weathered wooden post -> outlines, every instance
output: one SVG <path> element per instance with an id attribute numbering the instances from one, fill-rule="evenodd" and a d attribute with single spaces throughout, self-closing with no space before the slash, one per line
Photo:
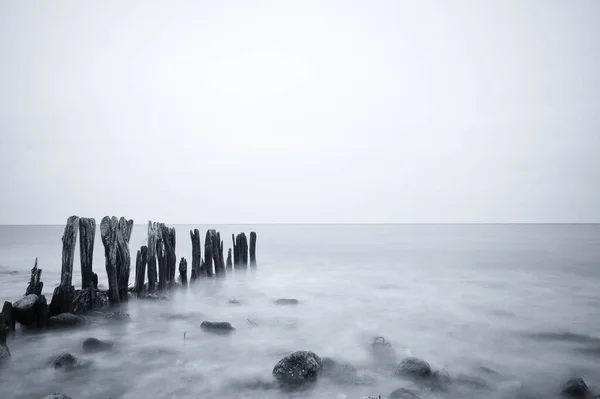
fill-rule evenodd
<path id="1" fill-rule="evenodd" d="M 73 265 L 79 220 L 78 216 L 72 216 L 68 218 L 62 239 L 63 244 L 61 276 L 61 282 L 59 286 L 55 288 L 49 309 L 54 316 L 61 313 L 68 313 L 72 311 L 75 292 L 72 282 Z"/>
<path id="2" fill-rule="evenodd" d="M 208 277 L 212 277 L 213 273 L 213 243 L 211 230 L 207 230 L 205 238 L 205 249 L 204 268 L 204 272 Z"/>
<path id="3" fill-rule="evenodd" d="M 247 269 L 248 265 L 248 242 L 245 233 L 241 233 L 242 239 L 242 262 L 245 268 Z"/>
<path id="4" fill-rule="evenodd" d="M 248 262 L 248 245 L 246 235 L 242 232 L 235 237 L 234 244 L 234 269 L 243 268 L 247 268 Z"/>
<path id="5" fill-rule="evenodd" d="M 210 241 L 212 245 L 212 256 L 214 263 L 215 276 L 221 276 L 225 275 L 225 266 L 223 260 L 223 256 L 222 249 L 223 247 L 222 242 L 220 239 L 220 233 L 216 232 L 216 230 L 212 229 L 207 232 L 207 236 L 210 236 Z"/>
<path id="6" fill-rule="evenodd" d="M 120 301 L 128 301 L 128 290 L 131 262 L 129 243 L 133 226 L 133 220 L 127 220 L 123 217 L 121 217 L 118 224 L 116 240 L 117 246 L 117 277 Z"/>
<path id="7" fill-rule="evenodd" d="M 226 269 L 227 271 L 231 271 L 232 269 L 232 250 L 233 249 L 229 248 L 226 262 Z"/>
<path id="8" fill-rule="evenodd" d="M 158 227 L 158 233 L 156 251 L 157 249 L 158 271 L 158 289 L 163 290 L 167 287 L 167 266 L 166 257 L 164 251 L 164 245 L 160 225 Z"/>
<path id="9" fill-rule="evenodd" d="M 257 235 L 255 232 L 251 232 L 250 235 L 250 252 L 250 266 L 254 268 L 256 267 L 256 245 Z"/>
<path id="10" fill-rule="evenodd" d="M 82 281 L 82 289 L 91 288 L 93 287 L 93 258 L 94 242 L 96 229 L 95 218 L 80 218 L 79 221 L 80 249 L 80 257 Z"/>
<path id="11" fill-rule="evenodd" d="M 100 226 L 100 231 L 103 244 L 105 251 L 105 263 L 108 280 L 108 284 L 109 288 L 108 292 L 109 302 L 112 305 L 116 305 L 120 303 L 120 298 L 118 285 L 117 268 L 117 233 L 119 222 L 117 218 L 113 216 L 112 218 L 105 216 L 102 220 Z"/>
<path id="12" fill-rule="evenodd" d="M 188 283 L 187 280 L 187 262 L 186 260 L 183 256 L 180 261 L 179 267 L 179 271 L 182 285 L 186 288 Z"/>
<path id="13" fill-rule="evenodd" d="M 237 242 L 235 234 L 232 234 L 233 250 L 233 264 L 236 269 L 239 261 L 238 252 Z"/>
<path id="14" fill-rule="evenodd" d="M 138 297 L 142 295 L 144 291 L 145 277 L 146 271 L 146 267 L 148 260 L 148 247 L 143 245 L 137 253 L 136 262 L 136 273 L 135 290 L 137 293 Z"/>
<path id="15" fill-rule="evenodd" d="M 36 257 L 34 266 L 31 271 L 31 275 L 29 284 L 26 290 L 25 295 L 33 294 L 40 295 L 42 294 L 43 287 L 43 283 L 41 280 L 42 269 L 38 269 L 38 258 Z"/>
<path id="16" fill-rule="evenodd" d="M 166 263 L 166 272 L 167 284 L 170 285 L 175 283 L 176 265 L 176 256 L 175 252 L 176 244 L 176 237 L 175 228 L 170 228 L 160 223 L 160 225 L 164 247 L 164 252 Z"/>
<path id="17" fill-rule="evenodd" d="M 148 224 L 148 292 L 153 292 L 157 287 L 157 243 L 158 235 L 156 223 L 149 221 Z"/>
<path id="18" fill-rule="evenodd" d="M 192 259 L 191 276 L 190 280 L 193 282 L 195 279 L 200 277 L 201 255 L 201 251 L 200 236 L 198 228 L 193 230 L 194 231 L 190 230 L 190 234 L 192 245 Z"/>

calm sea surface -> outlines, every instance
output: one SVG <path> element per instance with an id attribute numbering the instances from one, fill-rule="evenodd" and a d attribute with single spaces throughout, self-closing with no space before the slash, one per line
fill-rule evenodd
<path id="1" fill-rule="evenodd" d="M 382 395 L 383 399 L 400 386 L 412 389 L 422 398 L 522 398 L 553 397 L 560 384 L 571 376 L 582 376 L 595 394 L 600 392 L 600 225 L 331 225 L 177 226 L 177 256 L 191 260 L 190 228 L 200 228 L 203 241 L 205 229 L 216 228 L 224 239 L 225 254 L 231 245 L 231 233 L 257 231 L 257 270 L 219 280 L 201 281 L 186 291 L 174 292 L 169 301 L 150 302 L 132 301 L 125 307 L 133 322 L 113 325 L 96 324 L 81 330 L 28 335 L 20 333 L 8 342 L 13 360 L 0 370 L 0 398 L 36 399 L 57 391 L 78 399 L 191 398 L 359 398 L 364 395 Z M 60 279 L 62 226 L 0 226 L 0 300 L 14 301 L 23 296 L 36 256 L 43 271 L 44 292 L 48 301 Z M 270 386 L 272 368 L 283 355 L 303 349 L 353 365 L 363 384 L 354 384 L 334 378 L 320 378 L 314 389 L 301 392 L 284 392 Z M 456 382 L 447 392 L 431 391 L 427 386 L 393 376 L 394 366 L 405 356 L 423 357 L 436 370 L 445 369 Z M 73 372 L 59 372 L 46 368 L 47 359 L 67 350 L 89 365 Z M 91 336 L 112 341 L 118 346 L 111 352 L 92 355 L 82 353 L 81 342 Z M 199 327 L 202 320 L 229 321 L 237 330 L 229 336 L 206 335 Z M 375 356 L 369 346 L 375 336 L 383 336 L 392 344 L 397 360 Z M 94 256 L 94 271 L 98 273 L 101 285 L 106 286 L 103 246 L 97 232 Z M 130 243 L 133 261 L 137 249 L 146 243 L 146 225 L 135 225 Z M 297 298 L 299 306 L 275 306 L 274 299 Z M 81 274 L 77 248 L 74 283 L 79 288 Z M 242 305 L 228 303 L 236 298 Z"/>

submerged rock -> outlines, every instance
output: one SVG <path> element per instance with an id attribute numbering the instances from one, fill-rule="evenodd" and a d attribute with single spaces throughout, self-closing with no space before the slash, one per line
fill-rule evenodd
<path id="1" fill-rule="evenodd" d="M 387 364 L 396 362 L 396 354 L 390 342 L 386 341 L 384 337 L 378 336 L 380 337 L 375 337 L 371 345 L 371 350 L 374 357 L 378 362 L 383 362 Z"/>
<path id="2" fill-rule="evenodd" d="M 50 367 L 59 370 L 70 370 L 75 368 L 80 365 L 78 359 L 73 355 L 69 353 L 62 353 L 53 359 L 50 363 Z"/>
<path id="3" fill-rule="evenodd" d="M 418 395 L 412 391 L 408 389 L 404 388 L 400 388 L 395 390 L 389 394 L 388 399 L 420 399 Z"/>
<path id="4" fill-rule="evenodd" d="M 93 338 L 88 338 L 83 342 L 82 347 L 83 351 L 88 353 L 92 353 L 104 351 L 109 350 L 113 347 L 113 343 L 102 341 L 98 339 L 91 337 Z"/>
<path id="5" fill-rule="evenodd" d="M 228 322 L 222 322 L 206 321 L 201 322 L 201 329 L 207 332 L 220 334 L 231 333 L 236 329 Z"/>
<path id="6" fill-rule="evenodd" d="M 118 321 L 122 321 L 124 322 L 131 321 L 131 317 L 128 313 L 118 312 L 114 312 L 107 314 L 104 318 L 107 320 Z"/>
<path id="7" fill-rule="evenodd" d="M 50 317 L 48 320 L 48 327 L 53 328 L 67 328 L 81 326 L 86 324 L 86 320 L 82 317 L 69 313 L 63 313 L 58 315 Z"/>
<path id="8" fill-rule="evenodd" d="M 37 304 L 40 298 L 35 294 L 29 294 L 20 299 L 13 303 L 13 316 L 16 321 L 25 326 L 30 326 L 37 323 L 38 319 L 37 310 Z"/>
<path id="9" fill-rule="evenodd" d="M 296 351 L 280 360 L 275 366 L 272 373 L 275 378 L 281 385 L 294 387 L 316 380 L 323 367 L 323 360 L 312 351 Z"/>
<path id="10" fill-rule="evenodd" d="M 375 385 L 375 379 L 358 371 L 355 367 L 348 363 L 339 362 L 331 358 L 323 358 L 322 360 L 323 366 L 321 375 L 326 378 L 330 379 L 334 382 L 341 385 Z"/>
<path id="11" fill-rule="evenodd" d="M 58 393 L 54 393 L 46 396 L 43 398 L 41 399 L 72 399 L 72 398 L 63 394 Z"/>
<path id="12" fill-rule="evenodd" d="M 241 302 L 239 300 L 235 299 L 232 299 L 228 301 L 229 304 L 236 305 L 241 305 Z"/>
<path id="13" fill-rule="evenodd" d="M 447 390 L 452 382 L 451 378 L 449 374 L 445 369 L 440 371 L 436 371 L 432 373 L 432 379 L 431 383 L 433 389 L 443 391 Z"/>
<path id="14" fill-rule="evenodd" d="M 73 303 L 73 313 L 77 314 L 84 313 L 94 310 L 98 310 L 107 309 L 109 306 L 109 301 L 107 292 L 91 288 L 87 288 L 80 290 L 76 290 Z"/>
<path id="15" fill-rule="evenodd" d="M 430 365 L 425 361 L 415 357 L 409 357 L 404 359 L 403 359 L 397 368 L 395 374 L 398 376 L 406 375 L 411 376 L 423 378 L 425 377 L 429 377 L 433 374 Z"/>
<path id="16" fill-rule="evenodd" d="M 276 300 L 275 299 L 275 304 L 280 305 L 298 305 L 299 303 L 300 302 L 296 299 L 292 298 L 281 298 Z"/>
<path id="17" fill-rule="evenodd" d="M 572 378 L 565 383 L 561 391 L 564 396 L 572 398 L 585 398 L 591 396 L 589 389 L 583 379 L 579 377 L 575 378 Z"/>
<path id="18" fill-rule="evenodd" d="M 5 362 L 9 360 L 10 360 L 11 356 L 10 350 L 6 344 L 0 344 L 0 365 Z"/>

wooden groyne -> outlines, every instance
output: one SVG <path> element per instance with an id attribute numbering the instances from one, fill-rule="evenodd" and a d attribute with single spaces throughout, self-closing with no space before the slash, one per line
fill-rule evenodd
<path id="1" fill-rule="evenodd" d="M 256 267 L 256 232 L 250 232 L 250 246 L 244 232 L 233 236 L 233 248 L 228 248 L 226 262 L 224 255 L 224 245 L 220 233 L 214 229 L 207 230 L 204 237 L 204 252 L 199 229 L 190 230 L 192 249 L 188 280 L 188 260 L 183 256 L 177 263 L 176 232 L 174 227 L 169 227 L 162 223 L 148 221 L 147 244 L 134 250 L 135 271 L 131 282 L 132 256 L 130 250 L 130 240 L 135 223 L 130 219 L 105 216 L 99 226 L 101 241 L 104 248 L 105 268 L 107 276 L 107 290 L 99 290 L 98 276 L 94 271 L 93 258 L 96 223 L 95 218 L 82 218 L 72 215 L 67 221 L 62 238 L 62 261 L 60 282 L 54 291 L 49 305 L 43 293 L 42 270 L 38 266 L 37 257 L 24 296 L 15 302 L 5 302 L 0 315 L 0 342 L 15 329 L 16 322 L 27 328 L 45 328 L 54 316 L 66 313 L 79 314 L 94 310 L 102 310 L 126 302 L 132 297 L 143 299 L 158 299 L 162 292 L 176 288 L 190 289 L 198 279 L 223 278 L 229 274 L 238 273 L 248 268 L 248 258 L 252 267 Z M 79 232 L 81 287 L 77 290 L 72 284 L 75 251 Z"/>

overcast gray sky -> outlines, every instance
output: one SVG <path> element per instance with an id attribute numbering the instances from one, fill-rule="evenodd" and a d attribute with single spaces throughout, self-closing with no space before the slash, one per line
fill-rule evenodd
<path id="1" fill-rule="evenodd" d="M 600 0 L 349 1 L 345 0 L 259 1 L 18 1 L 0 0 L 0 223 L 63 223 L 70 214 L 85 216 L 124 215 L 144 224 L 149 218 L 170 223 L 401 222 L 600 222 Z"/>

